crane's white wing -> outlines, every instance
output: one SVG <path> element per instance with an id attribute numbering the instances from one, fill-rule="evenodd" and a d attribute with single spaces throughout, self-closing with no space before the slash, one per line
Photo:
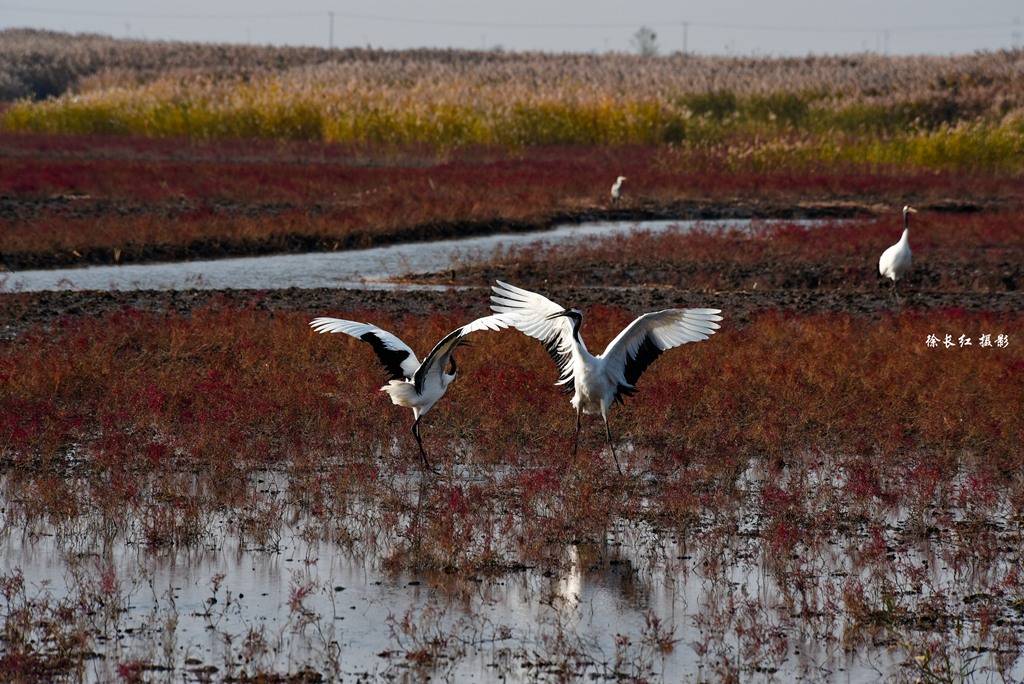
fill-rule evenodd
<path id="1" fill-rule="evenodd" d="M 444 370 L 452 354 L 465 336 L 471 333 L 484 330 L 496 331 L 507 328 L 510 324 L 507 315 L 498 314 L 479 318 L 452 331 L 437 343 L 415 372 L 414 381 L 417 392 L 422 392 L 425 381 L 432 374 L 440 375 Z"/>
<path id="2" fill-rule="evenodd" d="M 608 346 L 600 357 L 605 363 L 605 370 L 610 380 L 618 385 L 615 400 L 621 402 L 623 397 L 635 393 L 635 385 L 642 373 L 666 350 L 691 342 L 706 340 L 719 328 L 718 321 L 723 320 L 718 309 L 669 309 L 642 315 L 625 328 Z"/>
<path id="3" fill-rule="evenodd" d="M 397 380 L 412 378 L 420 364 L 413 350 L 394 334 L 369 324 L 334 318 L 320 317 L 310 321 L 310 326 L 319 333 L 343 333 L 369 343 L 374 350 L 388 375 L 390 380 Z"/>
<path id="4" fill-rule="evenodd" d="M 492 286 L 491 307 L 493 311 L 509 315 L 508 323 L 530 337 L 540 340 L 558 368 L 559 378 L 556 384 L 567 385 L 571 390 L 573 381 L 572 368 L 572 323 L 566 316 L 549 320 L 549 316 L 562 312 L 564 308 L 541 295 L 503 282 L 499 280 L 496 286 Z"/>

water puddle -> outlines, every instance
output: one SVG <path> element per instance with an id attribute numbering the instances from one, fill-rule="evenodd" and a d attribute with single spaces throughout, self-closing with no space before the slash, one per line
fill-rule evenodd
<path id="1" fill-rule="evenodd" d="M 562 571 L 555 573 L 528 568 L 496 577 L 454 577 L 384 572 L 377 558 L 357 556 L 334 544 L 304 540 L 299 530 L 288 530 L 273 549 L 252 549 L 231 540 L 220 546 L 185 549 L 162 554 L 120 541 L 96 546 L 96 552 L 76 555 L 51 536 L 7 539 L 2 550 L 3 566 L 22 569 L 30 595 L 72 600 L 76 604 L 98 596 L 121 612 L 93 623 L 103 659 L 88 664 L 85 679 L 103 682 L 116 672 L 116 663 L 136 660 L 178 672 L 225 673 L 248 656 L 262 669 L 280 672 L 308 668 L 337 677 L 392 675 L 421 666 L 436 675 L 489 682 L 498 676 L 525 681 L 540 675 L 604 676 L 701 675 L 703 662 L 696 653 L 714 638 L 710 624 L 727 603 L 757 602 L 768 610 L 779 609 L 780 590 L 758 565 L 734 565 L 727 573 L 707 572 L 700 562 L 688 559 L 675 541 L 660 539 L 646 526 L 621 522 L 609 533 L 604 546 L 565 547 Z M 852 666 L 844 654 L 819 650 L 810 639 L 779 654 L 779 662 L 789 674 L 838 673 Z M 106 596 L 98 587 L 106 582 L 117 588 Z"/>
<path id="2" fill-rule="evenodd" d="M 756 225 L 770 225 L 772 221 L 752 221 L 748 219 L 695 221 L 599 222 L 559 227 L 551 230 L 394 245 L 360 250 L 182 262 L 12 272 L 0 278 L 0 292 L 70 290 L 144 290 L 331 288 L 366 289 L 448 289 L 444 286 L 393 284 L 385 281 L 412 274 L 437 272 L 489 259 L 498 251 L 530 245 L 557 245 L 638 232 L 688 231 L 697 228 L 717 230 L 744 230 Z M 785 224 L 820 225 L 818 220 L 786 220 Z"/>
<path id="3" fill-rule="evenodd" d="M 389 530 L 376 521 L 392 513 L 371 500 L 357 503 L 333 531 L 330 522 L 291 510 L 287 504 L 288 477 L 270 472 L 256 474 L 250 482 L 263 505 L 282 505 L 273 530 L 258 543 L 240 533 L 231 513 L 213 513 L 199 542 L 159 548 L 146 545 L 137 520 L 106 521 L 92 513 L 61 527 L 17 518 L 15 499 L 2 501 L 7 518 L 0 541 L 6 615 L 21 606 L 9 573 L 22 573 L 26 601 L 40 614 L 56 603 L 72 609 L 94 645 L 78 674 L 87 681 L 111 681 L 132 665 L 179 680 L 221 679 L 259 671 L 288 672 L 315 671 L 330 679 L 373 677 L 416 681 L 427 677 L 474 681 L 590 678 L 596 680 L 717 679 L 736 668 L 752 677 L 875 682 L 905 671 L 907 655 L 895 641 L 874 638 L 851 648 L 848 630 L 859 631 L 843 614 L 844 590 L 851 582 L 876 583 L 915 598 L 899 598 L 925 610 L 936 600 L 971 601 L 974 582 L 944 559 L 943 542 L 924 542 L 894 567 L 865 565 L 854 561 L 866 532 L 856 530 L 790 566 L 798 571 L 799 592 L 758 537 L 763 526 L 758 501 L 766 474 L 752 465 L 737 483 L 744 503 L 732 512 L 705 509 L 691 536 L 661 530 L 642 520 L 616 520 L 598 540 L 558 545 L 545 567 L 522 565 L 483 575 L 389 569 L 388 558 L 401 541 L 416 537 L 417 522 L 409 516 Z M 414 511 L 433 480 L 400 476 L 387 485 Z M 900 536 L 907 523 L 906 511 L 893 514 L 886 534 Z M 965 646 L 974 647 L 975 619 L 960 622 Z M 1009 507 L 996 517 L 1007 534 L 1017 526 Z M 726 528 L 739 530 L 728 542 L 709 546 L 699 530 L 720 541 Z M 1024 661 L 1018 661 L 1006 674 L 1024 676 Z M 512 480 L 515 472 L 476 474 Z"/>

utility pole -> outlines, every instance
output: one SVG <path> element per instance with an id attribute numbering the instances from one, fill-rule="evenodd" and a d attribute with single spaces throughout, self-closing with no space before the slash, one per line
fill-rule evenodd
<path id="1" fill-rule="evenodd" d="M 688 54 L 688 31 L 689 21 L 682 21 L 683 31 L 683 54 L 686 55 Z"/>
<path id="2" fill-rule="evenodd" d="M 884 55 L 889 55 L 890 30 L 886 28 L 883 32 Z"/>
<path id="3" fill-rule="evenodd" d="M 329 48 L 332 49 L 334 48 L 334 20 L 335 14 L 332 10 L 328 12 L 329 18 Z"/>

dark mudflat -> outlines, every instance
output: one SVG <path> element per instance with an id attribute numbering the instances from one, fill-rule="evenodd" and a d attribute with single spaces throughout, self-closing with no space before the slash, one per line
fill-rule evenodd
<path id="1" fill-rule="evenodd" d="M 128 308 L 153 312 L 186 314 L 203 306 L 252 307 L 263 310 L 304 312 L 313 315 L 330 315 L 345 312 L 383 312 L 390 315 L 423 314 L 464 308 L 469 315 L 485 313 L 488 293 L 484 286 L 460 290 L 457 299 L 448 291 L 371 291 L 328 289 L 290 289 L 267 291 L 231 290 L 142 291 L 124 292 L 53 292 L 0 294 L 0 336 L 10 339 L 32 326 L 49 325 L 66 317 L 102 315 Z M 557 286 L 526 282 L 522 284 L 537 287 L 567 306 L 589 307 L 598 304 L 620 307 L 637 312 L 673 306 L 705 306 L 721 308 L 733 324 L 741 324 L 761 312 L 775 310 L 799 314 L 840 313 L 879 318 L 897 311 L 927 310 L 957 308 L 968 311 L 1002 313 L 1024 311 L 1024 292 L 941 292 L 905 290 L 897 303 L 884 285 L 871 292 L 846 292 L 802 289 L 778 290 L 703 291 L 666 287 Z"/>

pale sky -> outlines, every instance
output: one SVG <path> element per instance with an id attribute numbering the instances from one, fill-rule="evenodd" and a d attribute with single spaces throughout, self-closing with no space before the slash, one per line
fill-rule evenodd
<path id="1" fill-rule="evenodd" d="M 709 54 L 753 54 L 796 55 L 888 50 L 893 54 L 929 53 L 946 54 L 1024 46 L 1024 0 L 867 0 L 840 2 L 833 0 L 720 0 L 713 2 L 654 0 L 477 0 L 436 0 L 429 2 L 398 0 L 359 3 L 340 0 L 193 0 L 0 0 L 0 27 L 32 27 L 143 38 L 326 46 L 329 39 L 328 11 L 335 11 L 334 46 L 491 48 L 497 46 L 517 50 L 592 52 L 631 50 L 630 36 L 642 24 L 654 28 L 662 53 L 683 49 L 684 21 L 688 22 L 688 51 Z"/>

